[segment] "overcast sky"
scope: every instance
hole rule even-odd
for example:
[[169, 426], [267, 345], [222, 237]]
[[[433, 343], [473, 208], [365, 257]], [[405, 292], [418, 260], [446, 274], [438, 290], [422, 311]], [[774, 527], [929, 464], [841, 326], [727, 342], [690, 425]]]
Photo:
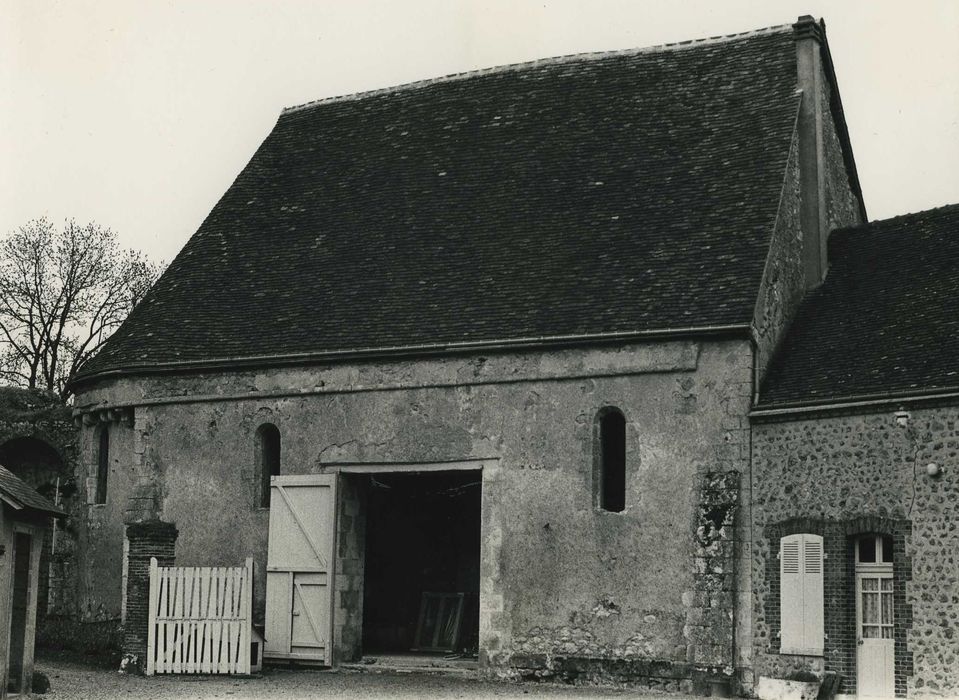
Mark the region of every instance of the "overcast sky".
[[493, 0], [396, 0], [392, 1], [118, 0], [4, 0], [0, 5], [0, 235], [33, 218], [93, 220], [117, 230], [124, 244], [169, 262], [191, 235], [267, 135], [284, 106], [468, 70], [558, 55], [646, 46], [791, 23], [802, 13], [824, 17], [868, 213], [873, 220], [959, 201], [959, 0], [841, 0], [551, 1]]

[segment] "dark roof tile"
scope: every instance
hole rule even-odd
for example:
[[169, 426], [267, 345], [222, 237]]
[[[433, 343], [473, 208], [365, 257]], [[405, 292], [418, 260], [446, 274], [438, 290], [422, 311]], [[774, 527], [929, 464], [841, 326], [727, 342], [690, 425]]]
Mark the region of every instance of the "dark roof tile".
[[776, 212], [797, 109], [795, 47], [790, 26], [717, 41], [535, 63], [316, 103], [284, 112], [268, 138], [141, 305], [81, 374], [240, 357], [263, 357], [435, 344], [610, 333], [750, 322]]
[[959, 204], [834, 231], [829, 242], [830, 266], [826, 281], [802, 305], [769, 370], [761, 392], [759, 408], [806, 404], [820, 404], [959, 389]]
[[10, 501], [17, 505], [14, 507], [50, 514], [56, 516], [65, 516], [64, 511], [42, 496], [34, 489], [6, 468], [0, 465], [0, 496], [4, 500]]

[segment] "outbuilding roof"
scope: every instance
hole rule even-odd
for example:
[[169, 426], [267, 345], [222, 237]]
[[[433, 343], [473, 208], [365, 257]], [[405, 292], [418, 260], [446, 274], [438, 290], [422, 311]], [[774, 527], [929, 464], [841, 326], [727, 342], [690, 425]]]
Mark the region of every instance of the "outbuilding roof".
[[781, 192], [799, 101], [793, 28], [787, 25], [746, 34], [648, 49], [555, 59], [473, 73], [324, 101], [286, 110], [252, 159], [142, 303], [96, 357], [81, 369], [80, 380], [102, 373], [378, 351], [712, 327], [747, 326], [751, 320]]
[[824, 284], [805, 300], [771, 364], [760, 393], [760, 409], [802, 405], [811, 405], [959, 391], [959, 203], [833, 232], [829, 242], [830, 267]]
[[65, 516], [66, 514], [63, 510], [42, 496], [34, 489], [10, 471], [4, 467], [0, 465], [0, 500], [16, 510], [25, 510], [50, 514], [56, 516]]

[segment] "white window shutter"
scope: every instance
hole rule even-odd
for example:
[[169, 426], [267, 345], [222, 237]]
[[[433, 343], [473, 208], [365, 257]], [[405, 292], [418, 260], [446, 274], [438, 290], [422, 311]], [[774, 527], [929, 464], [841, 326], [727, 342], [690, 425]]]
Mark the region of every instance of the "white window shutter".
[[780, 621], [781, 625], [780, 638], [780, 648], [783, 653], [794, 653], [803, 647], [804, 641], [803, 571], [802, 564], [803, 535], [799, 534], [780, 538]]
[[824, 639], [824, 612], [823, 589], [824, 576], [823, 555], [823, 538], [817, 535], [805, 534], [803, 538], [803, 649], [812, 654], [822, 654]]

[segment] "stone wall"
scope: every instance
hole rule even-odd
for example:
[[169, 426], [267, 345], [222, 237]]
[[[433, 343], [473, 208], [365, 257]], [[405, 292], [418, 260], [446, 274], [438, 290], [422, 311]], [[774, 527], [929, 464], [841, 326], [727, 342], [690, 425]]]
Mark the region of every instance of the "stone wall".
[[[800, 219], [801, 193], [799, 163], [799, 132], [793, 136], [776, 223], [771, 235], [770, 247], [759, 293], [753, 324], [755, 328], [758, 378], [761, 382], [778, 345], [789, 326], [805, 294], [803, 255], [804, 238]], [[862, 224], [859, 201], [852, 188], [831, 104], [832, 90], [824, 72], [819, 83], [822, 120], [822, 159], [820, 163], [827, 228], [823, 233], [827, 246], [829, 231]]]
[[836, 127], [835, 109], [831, 102], [833, 95], [829, 82], [825, 77], [820, 82], [823, 125], [823, 174], [825, 178], [826, 210], [829, 231], [866, 223], [862, 220], [859, 201], [853, 191], [842, 150], [842, 146]]
[[687, 606], [686, 635], [689, 642], [687, 659], [702, 668], [712, 667], [717, 675], [732, 663], [734, 642], [735, 550], [736, 541], [734, 527], [739, 506], [740, 486], [740, 473], [736, 471], [723, 472], [710, 472], [704, 476], [701, 492], [695, 542], [695, 570], [693, 591], [683, 599]]
[[365, 520], [360, 516], [364, 511], [365, 492], [361, 485], [363, 480], [357, 476], [341, 475], [338, 486], [339, 492], [337, 499], [339, 511], [337, 518], [338, 535], [335, 566], [333, 602], [334, 661], [358, 661], [362, 653], [363, 592], [365, 560]]
[[[704, 480], [711, 472], [747, 472], [752, 361], [749, 341], [663, 342], [598, 348], [250, 371], [224, 375], [192, 375], [113, 380], [83, 393], [77, 403], [86, 411], [124, 404], [137, 407], [134, 434], [107, 506], [121, 520], [134, 512], [132, 501], [152, 498], [161, 517], [180, 529], [177, 558], [180, 565], [228, 565], [252, 555], [258, 564], [256, 606], [262, 609], [269, 512], [254, 507], [251, 497], [255, 431], [262, 422], [273, 422], [282, 434], [283, 473], [318, 473], [335, 462], [411, 463], [478, 460], [497, 466], [483, 470], [480, 630], [481, 660], [491, 668], [522, 673], [530, 660], [548, 658], [556, 674], [599, 663], [604, 668], [652, 669], [663, 663], [685, 678], [698, 668], [701, 638], [692, 622], [698, 608], [696, 542]], [[616, 405], [627, 419], [627, 509], [622, 513], [601, 512], [593, 506], [593, 424], [598, 411]], [[721, 660], [727, 676], [738, 661], [726, 646], [720, 660], [710, 646], [709, 667]], [[96, 546], [120, 551], [122, 533], [105, 534]], [[736, 576], [734, 600], [748, 600], [748, 565], [745, 578]], [[119, 567], [106, 571], [99, 587], [119, 589]], [[748, 527], [734, 526], [748, 556]], [[736, 604], [724, 598], [723, 615], [734, 616]], [[344, 575], [351, 556], [338, 563]]]
[[798, 152], [798, 135], [794, 133], [783, 186], [775, 228], [772, 233], [769, 252], [763, 275], [753, 323], [756, 337], [756, 360], [758, 377], [761, 381], [778, 345], [802, 300], [805, 290], [803, 262], [803, 236], [800, 223], [800, 186]]
[[[134, 426], [132, 420], [112, 420], [103, 422], [97, 414], [94, 421], [84, 420], [79, 442], [80, 463], [77, 470], [78, 480], [82, 484], [78, 517], [78, 572], [77, 581], [82, 618], [92, 620], [121, 619], [123, 596], [121, 581], [123, 566], [123, 553], [126, 524], [158, 519], [157, 513], [146, 510], [136, 510], [138, 517], [130, 517], [131, 509], [137, 508], [142, 494], [141, 473], [137, 466], [135, 433], [143, 430], [141, 425]], [[109, 459], [105, 504], [96, 504], [99, 431], [105, 428], [109, 430]]]
[[[875, 531], [894, 536], [894, 577], [896, 681], [897, 697], [955, 697], [959, 692], [959, 530], [955, 525], [959, 507], [959, 409], [955, 405], [910, 409], [908, 416], [897, 419], [893, 408], [860, 415], [826, 415], [775, 422], [760, 422], [753, 425], [753, 504], [754, 660], [757, 673], [781, 677], [793, 669], [833, 670], [843, 675], [842, 692], [855, 692], [855, 608], [851, 544], [856, 535]], [[825, 587], [828, 635], [824, 657], [778, 655], [778, 538], [791, 532], [822, 534], [827, 555]], [[938, 478], [927, 475], [926, 464], [937, 463], [944, 471]]]

